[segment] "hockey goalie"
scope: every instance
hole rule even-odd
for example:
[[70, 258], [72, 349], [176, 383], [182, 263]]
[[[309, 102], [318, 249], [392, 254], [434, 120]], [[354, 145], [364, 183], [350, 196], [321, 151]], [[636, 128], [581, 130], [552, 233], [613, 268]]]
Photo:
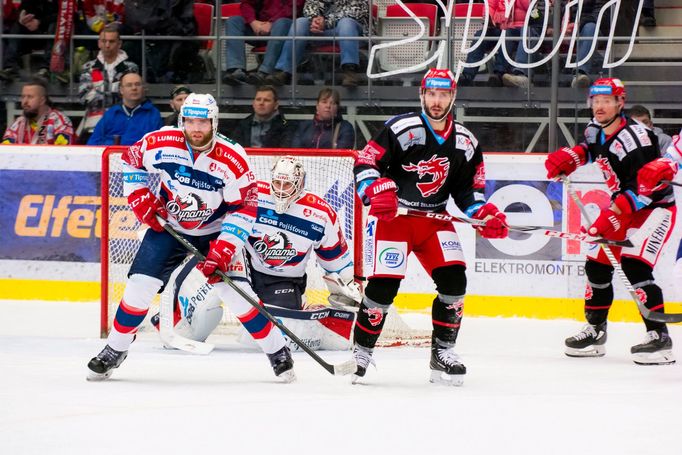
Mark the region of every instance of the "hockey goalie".
[[[278, 318], [312, 350], [344, 350], [350, 348], [350, 339], [357, 306], [362, 298], [359, 286], [354, 280], [352, 259], [335, 210], [318, 195], [305, 191], [305, 171], [301, 161], [291, 155], [277, 159], [272, 169], [272, 182], [258, 181], [258, 212], [252, 233], [248, 236], [241, 260], [232, 263], [232, 276], [249, 281], [260, 300], [272, 315]], [[224, 311], [220, 300], [202, 274], [195, 269], [196, 259], [191, 259], [175, 270], [162, 297], [173, 302], [173, 319], [176, 333], [190, 339], [203, 342], [221, 323]], [[305, 297], [307, 282], [306, 267], [313, 253], [324, 272], [324, 280], [330, 294], [328, 298], [330, 305], [309, 305]], [[239, 341], [250, 344], [249, 337], [239, 335]], [[159, 314], [152, 317], [152, 323], [158, 328]], [[288, 339], [289, 348], [296, 351], [299, 347]]]

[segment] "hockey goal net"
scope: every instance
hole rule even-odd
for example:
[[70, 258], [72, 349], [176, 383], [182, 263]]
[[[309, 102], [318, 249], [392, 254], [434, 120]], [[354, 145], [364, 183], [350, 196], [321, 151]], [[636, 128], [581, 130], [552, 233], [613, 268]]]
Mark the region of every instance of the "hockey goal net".
[[[144, 229], [128, 206], [127, 199], [123, 196], [122, 155], [125, 147], [109, 147], [104, 151], [102, 166], [102, 233], [101, 256], [101, 307], [100, 330], [102, 338], [108, 334], [118, 305], [122, 297], [128, 270], [139, 247]], [[302, 160], [306, 171], [306, 190], [321, 196], [337, 211], [342, 228], [354, 258], [355, 276], [362, 277], [364, 212], [355, 192], [353, 172], [354, 152], [349, 150], [312, 150], [248, 149], [250, 163], [257, 179], [269, 181], [272, 164], [276, 158], [287, 153], [294, 154]], [[420, 344], [425, 335], [412, 330], [393, 312], [394, 316], [388, 316], [382, 345]], [[327, 304], [328, 292], [323, 280], [324, 272], [312, 258], [307, 267], [308, 282], [306, 296], [307, 304]], [[238, 324], [234, 316], [226, 310], [222, 326], [225, 333], [230, 333], [229, 327]], [[158, 175], [151, 175], [150, 185], [155, 192], [159, 183]], [[158, 298], [149, 312], [150, 316], [157, 312]]]

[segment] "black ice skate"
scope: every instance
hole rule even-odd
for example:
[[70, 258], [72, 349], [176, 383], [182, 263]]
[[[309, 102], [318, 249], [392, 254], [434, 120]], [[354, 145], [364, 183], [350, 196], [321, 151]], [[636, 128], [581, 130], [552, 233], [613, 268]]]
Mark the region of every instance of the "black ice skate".
[[114, 369], [119, 367], [126, 358], [127, 356], [127, 351], [116, 351], [107, 344], [100, 353], [89, 361], [88, 366], [90, 371], [86, 380], [93, 381], [99, 381], [104, 380], [110, 377]]
[[605, 344], [607, 340], [606, 326], [606, 322], [596, 325], [586, 324], [579, 333], [565, 340], [566, 349], [565, 354], [570, 357], [600, 357], [605, 355]]
[[430, 382], [454, 386], [461, 386], [466, 372], [466, 368], [462, 363], [459, 355], [455, 352], [454, 343], [446, 343], [434, 338], [432, 338], [430, 367], [431, 371]]
[[641, 365], [661, 365], [672, 364], [676, 362], [672, 349], [672, 340], [667, 332], [660, 332], [653, 330], [647, 332], [643, 343], [631, 347], [631, 354], [635, 363]]
[[294, 363], [288, 346], [284, 346], [283, 348], [271, 354], [267, 354], [268, 359], [269, 359], [274, 372], [277, 377], [288, 383], [295, 381], [296, 377], [293, 368]]

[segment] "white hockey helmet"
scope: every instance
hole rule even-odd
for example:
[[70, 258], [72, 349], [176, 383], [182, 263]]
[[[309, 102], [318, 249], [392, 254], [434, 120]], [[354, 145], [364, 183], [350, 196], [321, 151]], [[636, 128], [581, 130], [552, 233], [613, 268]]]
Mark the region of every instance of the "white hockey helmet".
[[190, 93], [186, 98], [180, 110], [178, 121], [178, 127], [184, 132], [184, 118], [188, 117], [195, 118], [207, 118], [211, 120], [213, 133], [211, 140], [203, 150], [210, 150], [212, 149], [216, 139], [218, 124], [218, 117], [219, 111], [217, 103], [213, 96], [209, 94]]
[[305, 171], [302, 163], [298, 158], [289, 155], [278, 158], [275, 162], [272, 168], [271, 190], [275, 203], [275, 209], [277, 213], [284, 213], [288, 208], [291, 203], [295, 201], [302, 192], [305, 185]]

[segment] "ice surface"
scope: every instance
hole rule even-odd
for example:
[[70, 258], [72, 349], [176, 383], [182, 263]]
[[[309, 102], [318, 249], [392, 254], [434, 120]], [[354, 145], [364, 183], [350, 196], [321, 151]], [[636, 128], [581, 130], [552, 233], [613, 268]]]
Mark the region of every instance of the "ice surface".
[[[643, 324], [610, 323], [606, 357], [598, 359], [574, 359], [563, 356], [563, 339], [582, 327], [579, 321], [465, 318], [458, 346], [469, 373], [460, 389], [428, 384], [428, 350], [421, 348], [389, 348], [376, 350], [377, 369], [369, 369], [365, 384], [352, 386], [348, 378], [331, 376], [303, 353], [295, 353], [297, 383], [278, 384], [264, 355], [218, 338], [216, 351], [205, 357], [162, 349], [153, 333], [134, 342], [128, 358], [108, 382], [86, 383], [86, 362], [103, 348], [104, 341], [97, 338], [98, 304], [0, 301], [0, 454], [247, 454], [552, 454], [680, 454], [680, 416], [682, 412], [682, 370], [678, 365], [645, 367], [632, 364], [628, 347], [644, 338]], [[320, 354], [333, 363], [348, 359], [349, 353], [325, 352]], [[673, 325], [670, 331], [675, 342], [682, 345], [682, 328]], [[406, 318], [416, 324], [429, 325], [429, 318], [423, 315]]]

